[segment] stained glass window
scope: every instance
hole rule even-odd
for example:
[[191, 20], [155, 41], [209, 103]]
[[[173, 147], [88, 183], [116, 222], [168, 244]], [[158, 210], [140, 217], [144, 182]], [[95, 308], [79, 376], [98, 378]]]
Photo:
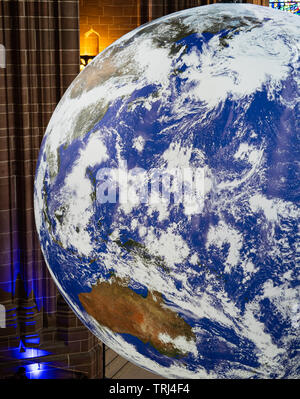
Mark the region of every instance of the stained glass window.
[[270, 0], [269, 3], [269, 7], [277, 9], [284, 11], [287, 11], [295, 14], [300, 15], [300, 1], [278, 1]]

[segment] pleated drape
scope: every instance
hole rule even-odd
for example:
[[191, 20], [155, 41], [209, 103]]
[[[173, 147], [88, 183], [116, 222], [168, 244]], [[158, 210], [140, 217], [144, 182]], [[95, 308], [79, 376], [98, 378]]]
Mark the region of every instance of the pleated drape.
[[32, 307], [36, 303], [38, 312], [42, 309], [48, 314], [56, 311], [56, 289], [52, 280], [49, 276], [42, 258], [35, 228], [33, 208], [33, 186], [36, 162], [41, 141], [48, 122], [53, 111], [66, 88], [79, 72], [79, 18], [77, 1], [43, 1], [26, 1], [2, 0], [0, 4], [0, 43], [5, 47], [6, 63], [5, 68], [0, 69], [0, 298], [7, 308], [16, 306], [19, 299], [22, 303], [29, 302]]

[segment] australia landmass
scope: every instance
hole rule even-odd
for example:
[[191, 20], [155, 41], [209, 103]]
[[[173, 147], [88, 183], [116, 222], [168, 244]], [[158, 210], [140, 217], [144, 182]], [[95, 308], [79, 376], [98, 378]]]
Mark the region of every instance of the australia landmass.
[[[87, 313], [91, 315], [99, 324], [108, 328], [115, 333], [129, 334], [138, 338], [144, 343], [148, 343], [163, 354], [172, 357], [181, 357], [187, 355], [188, 352], [178, 348], [172, 341], [178, 337], [183, 337], [188, 341], [195, 340], [195, 336], [190, 325], [181, 317], [177, 313], [166, 307], [163, 299], [161, 293], [156, 291], [152, 292], [148, 292], [146, 297], [137, 293], [127, 286], [129, 281], [113, 275], [109, 281], [101, 282], [93, 286], [91, 292], [79, 293], [79, 299]], [[171, 337], [167, 341], [162, 338], [166, 336]]]

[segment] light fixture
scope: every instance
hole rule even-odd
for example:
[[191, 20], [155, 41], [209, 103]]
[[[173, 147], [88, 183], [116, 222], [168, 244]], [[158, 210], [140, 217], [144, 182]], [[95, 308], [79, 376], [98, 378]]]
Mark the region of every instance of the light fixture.
[[99, 52], [100, 35], [91, 26], [90, 30], [85, 33], [83, 38], [83, 42], [81, 46], [82, 51], [82, 55], [80, 55], [80, 70], [83, 70], [86, 65], [88, 65]]

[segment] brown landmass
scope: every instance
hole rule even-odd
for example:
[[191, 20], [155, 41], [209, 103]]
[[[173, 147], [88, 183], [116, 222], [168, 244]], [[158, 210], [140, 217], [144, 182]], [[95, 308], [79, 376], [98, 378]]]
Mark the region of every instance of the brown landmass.
[[191, 328], [178, 314], [164, 306], [164, 302], [162, 296], [159, 292], [148, 292], [147, 297], [143, 297], [135, 292], [127, 286], [128, 282], [124, 279], [114, 276], [108, 281], [99, 283], [92, 288], [91, 292], [79, 294], [79, 299], [86, 311], [102, 325], [117, 333], [123, 333], [130, 334], [138, 338], [145, 343], [149, 343], [161, 353], [173, 357], [179, 357], [187, 354], [176, 348], [172, 342], [166, 343], [159, 338], [159, 334], [163, 333], [167, 334], [173, 339], [179, 336], [183, 336], [188, 340], [194, 340], [195, 336]]
[[112, 75], [116, 72], [116, 68], [109, 59], [105, 59], [102, 63], [102, 68], [98, 68], [98, 67], [91, 64], [82, 71], [80, 75], [80, 79], [77, 79], [71, 91], [70, 96], [71, 98], [75, 98], [82, 94], [82, 92], [84, 89], [88, 91], [99, 85], [109, 78]]

